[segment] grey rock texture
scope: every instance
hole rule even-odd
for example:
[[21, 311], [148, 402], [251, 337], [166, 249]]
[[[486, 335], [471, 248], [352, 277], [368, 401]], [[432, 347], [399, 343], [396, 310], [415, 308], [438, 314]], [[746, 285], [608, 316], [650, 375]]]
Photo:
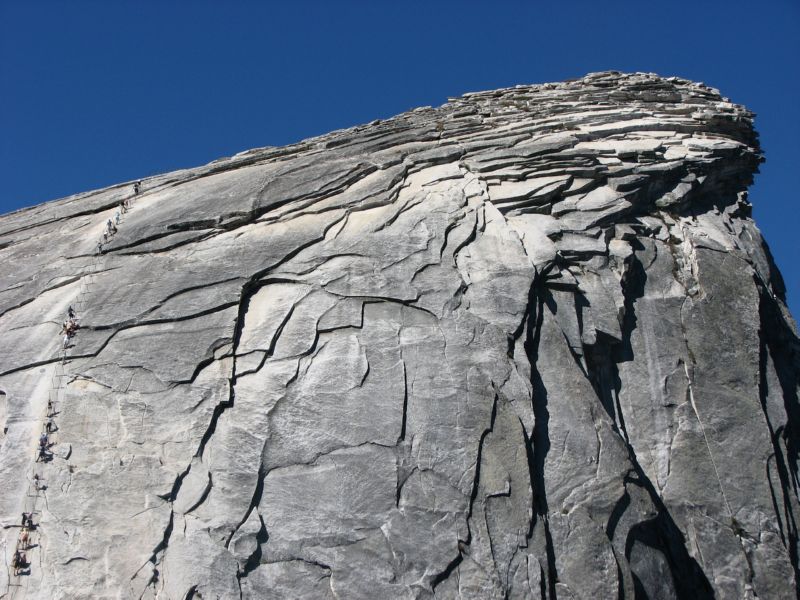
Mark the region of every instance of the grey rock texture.
[[[129, 183], [0, 216], [0, 491], [1, 549], [9, 566], [20, 532], [20, 513], [35, 511], [26, 572], [0, 569], [0, 594], [8, 598], [340, 598], [583, 599], [626, 598], [797, 598], [798, 585], [799, 338], [785, 304], [782, 280], [751, 217], [746, 190], [761, 159], [750, 113], [703, 84], [652, 75], [608, 72], [568, 82], [483, 92], [281, 148], [258, 149], [196, 168], [147, 179], [100, 255], [94, 246], [122, 199], [133, 196]], [[58, 332], [69, 304], [77, 309], [81, 327], [65, 352]], [[55, 413], [49, 460], [34, 462], [39, 435], [49, 413]], [[35, 491], [32, 475], [43, 477], [47, 489]]]

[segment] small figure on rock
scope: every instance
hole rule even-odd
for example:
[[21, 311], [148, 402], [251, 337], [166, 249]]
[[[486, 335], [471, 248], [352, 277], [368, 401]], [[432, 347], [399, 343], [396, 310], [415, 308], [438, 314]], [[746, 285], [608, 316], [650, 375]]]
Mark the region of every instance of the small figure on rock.
[[39, 448], [37, 457], [36, 462], [42, 461], [43, 462], [49, 462], [53, 456], [49, 449], [50, 445], [47, 432], [43, 432], [40, 437], [39, 442]]
[[76, 319], [70, 318], [62, 324], [61, 334], [63, 333], [70, 337], [71, 337], [76, 333], [79, 328], [79, 325]]
[[139, 180], [134, 183], [134, 194], [137, 195], [140, 193], [141, 184], [141, 180]]
[[76, 314], [72, 306], [71, 305], [68, 307], [67, 314], [69, 319], [75, 319]]
[[120, 202], [119, 207], [122, 214], [123, 214], [126, 212], [127, 208], [126, 202], [124, 200]]
[[120, 222], [121, 216], [119, 211], [116, 211], [114, 218], [115, 224], [117, 224], [117, 226]]
[[52, 418], [48, 418], [46, 425], [46, 430], [47, 434], [53, 433], [53, 432], [57, 431], [57, 427], [54, 420]]
[[19, 576], [22, 571], [27, 567], [27, 558], [24, 552], [17, 550], [14, 554], [12, 564], [14, 571], [14, 576]]
[[73, 335], [80, 327], [78, 320], [74, 317], [71, 317], [67, 323], [67, 333]]
[[46, 487], [43, 482], [43, 481], [38, 474], [34, 474], [33, 481], [34, 488], [36, 492], [42, 491], [46, 489]]
[[70, 336], [67, 334], [65, 334], [63, 340], [62, 346], [64, 350], [68, 349], [68, 348], [70, 344]]
[[47, 446], [40, 446], [38, 450], [37, 456], [35, 462], [48, 462], [52, 459], [53, 455], [49, 450]]
[[28, 530], [24, 529], [21, 533], [18, 540], [19, 548], [26, 551], [29, 547], [29, 542], [30, 538], [29, 535]]
[[22, 512], [22, 529], [35, 529], [35, 525], [34, 525], [32, 517], [32, 513]]
[[102, 254], [102, 242], [98, 241], [97, 246], [97, 254]]

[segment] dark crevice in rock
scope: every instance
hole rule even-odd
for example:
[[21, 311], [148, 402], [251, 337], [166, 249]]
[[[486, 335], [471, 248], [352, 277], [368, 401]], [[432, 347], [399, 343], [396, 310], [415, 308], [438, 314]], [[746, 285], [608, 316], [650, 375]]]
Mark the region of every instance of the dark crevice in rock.
[[403, 404], [401, 426], [397, 444], [399, 444], [405, 440], [407, 423], [408, 399], [409, 394], [408, 387], [408, 376], [405, 362], [402, 357], [402, 351], [401, 354], [401, 358], [403, 369], [403, 383], [404, 389]]
[[213, 487], [213, 483], [212, 474], [209, 472], [206, 486], [197, 501], [186, 509], [184, 514], [188, 514], [195, 510], [195, 509], [203, 504], [209, 495]]
[[[234, 405], [236, 380], [241, 375], [236, 369], [236, 352], [243, 329], [244, 322], [250, 302], [257, 292], [270, 284], [285, 282], [277, 277], [257, 282], [252, 282], [247, 289], [242, 291], [242, 301], [240, 305], [240, 314], [237, 320], [237, 333], [234, 337], [233, 351], [234, 363], [232, 376], [230, 382], [230, 393], [229, 404], [224, 408], [229, 408]], [[234, 535], [248, 519], [252, 511], [257, 510], [262, 498], [265, 478], [268, 472], [264, 465], [263, 457], [266, 451], [267, 439], [262, 449], [262, 463], [259, 467], [256, 486], [247, 511], [238, 524], [233, 528], [225, 542], [225, 547], [229, 546]], [[295, 302], [289, 309], [276, 329], [262, 360], [261, 365], [266, 364], [267, 360], [273, 355], [278, 342], [284, 329], [290, 320], [297, 305]], [[317, 331], [313, 346], [309, 353], [316, 347], [319, 336]], [[259, 561], [261, 554], [261, 541], [257, 551]], [[263, 532], [266, 537], [266, 530], [259, 514]], [[245, 569], [245, 574], [259, 565], [255, 563], [249, 570]], [[216, 429], [216, 419], [211, 424]], [[214, 434], [212, 430], [209, 435], [209, 439]]]
[[174, 525], [174, 513], [170, 513], [170, 517], [161, 542], [155, 547], [149, 560], [149, 561], [153, 566], [153, 574], [145, 587], [155, 587], [155, 586], [159, 580], [160, 572], [157, 567], [164, 553], [168, 547]]
[[165, 253], [187, 245], [196, 243], [207, 240], [224, 232], [224, 229], [214, 229], [204, 234], [180, 239], [168, 245], [157, 248], [142, 250], [136, 250], [137, 247], [153, 242], [165, 239], [188, 230], [171, 231], [138, 239], [128, 244], [121, 244], [106, 248], [102, 252], [103, 255], [108, 254], [122, 256], [137, 256], [142, 255], [146, 256]]
[[[709, 600], [715, 597], [712, 586], [698, 563], [688, 552], [685, 538], [655, 491], [651, 483], [644, 475], [639, 467], [635, 464], [635, 473], [626, 478], [626, 485], [637, 485], [647, 492], [656, 510], [656, 516], [652, 519], [636, 523], [629, 529], [625, 542], [625, 555], [630, 564], [635, 541], [639, 542], [663, 555], [667, 563], [677, 597], [683, 600]], [[631, 564], [634, 578], [642, 579], [642, 573], [638, 574]]]
[[470, 233], [466, 238], [453, 249], [452, 256], [455, 262], [457, 256], [461, 250], [475, 241], [477, 237], [479, 220], [480, 220], [479, 209], [469, 212], [463, 217], [466, 218], [471, 214], [473, 215], [474, 219]]
[[627, 442], [628, 437], [625, 427], [624, 417], [619, 404], [619, 394], [621, 383], [617, 368], [617, 363], [612, 359], [619, 342], [611, 338], [602, 332], [597, 332], [597, 342], [589, 346], [584, 346], [584, 357], [587, 367], [587, 375], [602, 406], [612, 421], [615, 432]]
[[609, 516], [605, 529], [606, 534], [609, 539], [613, 540], [617, 525], [624, 514], [630, 505], [630, 495], [627, 486], [628, 477], [626, 477], [626, 484], [624, 488], [624, 492], [615, 505]]
[[[714, 598], [714, 593], [710, 584], [696, 560], [689, 555], [684, 537], [672, 518], [654, 486], [641, 467], [634, 449], [629, 442], [623, 413], [618, 399], [621, 386], [618, 364], [634, 360], [631, 336], [637, 325], [635, 305], [637, 300], [643, 296], [647, 275], [640, 261], [635, 259], [622, 282], [624, 305], [621, 341], [615, 340], [601, 332], [597, 332], [597, 343], [586, 348], [587, 375], [599, 400], [614, 424], [614, 429], [626, 446], [633, 470], [625, 479], [625, 492], [613, 509], [606, 525], [606, 535], [613, 540], [619, 521], [630, 507], [629, 485], [635, 485], [645, 490], [657, 513], [654, 519], [638, 523], [629, 529], [626, 541], [626, 559], [630, 562], [633, 542], [647, 540], [647, 546], [663, 554], [667, 561], [674, 586], [679, 598]], [[635, 586], [639, 597], [649, 597], [644, 591], [642, 580], [632, 567]], [[643, 250], [643, 246], [637, 242], [634, 247], [638, 250]]]
[[472, 526], [471, 524], [473, 512], [480, 487], [481, 467], [482, 458], [485, 441], [487, 437], [493, 430], [497, 414], [497, 405], [500, 400], [496, 391], [493, 398], [492, 408], [489, 426], [483, 430], [478, 445], [471, 493], [466, 518], [468, 539], [464, 540], [459, 540], [458, 547], [458, 553], [447, 566], [444, 571], [440, 572], [432, 579], [431, 586], [433, 591], [455, 571], [463, 560], [463, 554], [472, 540]]
[[547, 495], [544, 471], [545, 460], [550, 448], [548, 398], [546, 389], [537, 368], [541, 327], [543, 322], [547, 291], [542, 289], [537, 277], [530, 288], [526, 317], [527, 323], [526, 337], [524, 346], [531, 370], [532, 398], [532, 407], [535, 419], [532, 440], [532, 450], [528, 458], [534, 461], [529, 467], [532, 472], [531, 482], [533, 487], [533, 509], [544, 529], [547, 565], [546, 581], [549, 596], [553, 599], [557, 598], [556, 585], [558, 578], [555, 555], [549, 524]]
[[434, 577], [431, 582], [431, 590], [435, 593], [436, 588], [443, 582], [447, 580], [456, 571], [463, 560], [463, 556], [461, 548], [459, 546], [459, 552], [455, 558], [449, 563], [445, 569]]
[[105, 325], [93, 325], [82, 326], [81, 329], [92, 331], [103, 331], [114, 330], [114, 335], [124, 331], [147, 326], [171, 323], [176, 323], [195, 319], [210, 315], [227, 309], [237, 305], [237, 301], [229, 301], [218, 305], [214, 305], [194, 313], [173, 317], [146, 319], [146, 315], [150, 314], [163, 306], [163, 301], [147, 311], [139, 317], [130, 319], [122, 322]]
[[[798, 402], [797, 391], [800, 380], [799, 341], [783, 320], [780, 310], [764, 285], [755, 279], [759, 289], [760, 337], [759, 360], [759, 393], [763, 414], [768, 427], [773, 448], [773, 457], [778, 475], [780, 495], [776, 493], [776, 486], [772, 483], [767, 463], [767, 475], [783, 542], [787, 549], [794, 572], [800, 598], [800, 566], [798, 554], [799, 539], [796, 509], [797, 505], [796, 499], [799, 487], [797, 479], [798, 451], [795, 441], [797, 436], [795, 432], [800, 431], [800, 406]], [[787, 420], [786, 424], [776, 427], [771, 422], [768, 408], [769, 396], [774, 394], [782, 397]], [[767, 375], [768, 358], [772, 359], [775, 372], [780, 386], [780, 390], [771, 390]], [[785, 444], [785, 453], [781, 443], [782, 439]]]
[[[618, 401], [614, 405], [614, 412], [618, 411], [623, 437], [634, 472], [625, 477], [626, 489], [624, 498], [629, 498], [627, 485], [637, 485], [646, 491], [657, 513], [654, 519], [636, 524], [629, 530], [626, 542], [626, 558], [630, 561], [633, 542], [637, 540], [662, 553], [667, 560], [675, 588], [679, 598], [713, 598], [714, 594], [711, 585], [696, 560], [689, 554], [684, 536], [674, 521], [652, 482], [645, 473], [624, 428], [624, 416]], [[643, 297], [647, 275], [642, 262], [635, 257], [622, 282], [624, 301], [624, 313], [622, 327], [622, 341], [609, 350], [612, 359], [606, 366], [612, 373], [604, 379], [613, 386], [605, 390], [598, 384], [601, 393], [613, 393], [618, 399], [621, 383], [617, 365], [623, 362], [633, 361], [634, 357], [631, 336], [637, 326], [636, 301]], [[638, 595], [643, 584], [633, 568], [632, 570]], [[609, 523], [608, 534], [613, 539], [616, 522]], [[638, 251], [644, 250], [643, 245], [637, 241], [633, 248]]]
[[[489, 426], [482, 432], [479, 443], [476, 457], [475, 470], [467, 515], [467, 521], [469, 522], [472, 516], [479, 489], [480, 479], [481, 461], [486, 438], [493, 430], [497, 414], [498, 396], [496, 392], [494, 396]], [[470, 543], [472, 535], [470, 531], [468, 531], [469, 539], [463, 541]]]
[[[242, 335], [244, 320], [249, 304], [250, 299], [254, 293], [253, 288], [255, 284], [252, 280], [243, 287], [232, 341], [234, 361], [231, 376], [229, 380], [229, 396], [227, 401], [221, 402], [215, 406], [209, 424], [202, 436], [194, 457], [202, 459], [205, 448], [215, 431], [220, 417], [225, 410], [233, 406], [235, 394], [236, 364], [235, 359], [235, 352]], [[163, 541], [153, 554], [152, 563], [157, 564], [157, 554], [168, 547], [173, 527], [174, 517], [174, 512], [171, 512], [169, 524], [165, 531]], [[191, 463], [176, 479], [168, 498], [170, 502], [175, 502], [183, 481], [191, 469]], [[204, 367], [197, 365], [196, 374]], [[213, 353], [210, 362], [214, 360]], [[210, 485], [206, 493], [210, 492]]]
[[[262, 546], [267, 543], [269, 536], [261, 515], [257, 513], [261, 527], [256, 535], [256, 549], [248, 559], [242, 569], [238, 572], [237, 576], [240, 581], [261, 565], [262, 552]], [[259, 485], [262, 487], [253, 495], [260, 499], [263, 488], [263, 479], [259, 479]], [[257, 510], [257, 506], [252, 506], [251, 510]], [[250, 517], [248, 515], [245, 520]], [[230, 542], [227, 543], [228, 547]]]
[[[569, 307], [563, 306], [559, 307], [555, 299], [549, 290], [545, 279], [540, 286], [541, 289], [540, 294], [542, 306], [547, 308], [554, 317], [557, 315], [559, 310], [575, 309], [571, 302]], [[583, 375], [588, 378], [584, 355], [579, 354], [568, 337], [566, 332], [562, 330], [562, 333], [569, 352], [575, 364]], [[581, 320], [578, 316], [578, 324], [581, 328]]]
[[[235, 398], [235, 385], [237, 377], [236, 366], [236, 350], [241, 339], [244, 325], [244, 319], [248, 309], [250, 301], [255, 292], [260, 287], [251, 280], [242, 289], [233, 337], [231, 341], [233, 361], [232, 372], [228, 382], [229, 390], [229, 396], [227, 400], [218, 404], [215, 408], [207, 428], [202, 437], [197, 450], [194, 456], [202, 458], [206, 446], [215, 432], [219, 418], [225, 410], [233, 406]], [[203, 368], [198, 364], [197, 373]], [[213, 353], [209, 363], [214, 360]]]

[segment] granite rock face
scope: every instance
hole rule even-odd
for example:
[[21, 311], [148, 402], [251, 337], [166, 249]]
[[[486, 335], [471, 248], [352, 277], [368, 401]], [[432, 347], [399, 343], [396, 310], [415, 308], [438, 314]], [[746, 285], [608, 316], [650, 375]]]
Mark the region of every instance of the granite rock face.
[[[95, 246], [121, 201], [134, 195], [129, 183], [0, 216], [0, 333], [0, 517], [5, 564], [11, 564], [23, 510], [35, 513], [26, 570], [0, 570], [0, 596], [11, 598], [435, 598], [440, 599], [797, 598], [798, 584], [798, 373], [798, 337], [785, 305], [783, 284], [751, 215], [746, 190], [761, 159], [751, 113], [706, 86], [676, 78], [609, 72], [569, 82], [483, 92], [285, 147], [254, 150], [201, 167], [147, 179], [100, 255]], [[64, 353], [59, 330], [71, 304], [82, 325]], [[36, 463], [38, 439], [49, 413], [54, 421], [47, 459]], [[33, 475], [43, 478], [45, 489], [36, 492]]]

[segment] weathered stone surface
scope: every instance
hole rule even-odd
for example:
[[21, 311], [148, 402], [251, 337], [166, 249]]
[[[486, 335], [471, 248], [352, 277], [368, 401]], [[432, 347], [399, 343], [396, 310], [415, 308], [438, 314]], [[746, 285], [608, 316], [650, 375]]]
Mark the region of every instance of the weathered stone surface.
[[[0, 545], [10, 565], [23, 511], [34, 511], [28, 572], [0, 571], [0, 598], [560, 598], [796, 598], [798, 593], [798, 420], [799, 346], [780, 277], [749, 212], [746, 190], [761, 159], [751, 113], [705, 86], [676, 78], [608, 72], [569, 82], [483, 92], [281, 148], [255, 149], [208, 165], [146, 179], [135, 198], [129, 184], [83, 194], [0, 217], [0, 325], [6, 350], [0, 357]], [[71, 304], [82, 326], [64, 353], [58, 331]], [[95, 245], [123, 198], [133, 202], [99, 255]], [[53, 421], [46, 461], [36, 462], [38, 439], [50, 413]], [[34, 474], [47, 486], [36, 492]]]

